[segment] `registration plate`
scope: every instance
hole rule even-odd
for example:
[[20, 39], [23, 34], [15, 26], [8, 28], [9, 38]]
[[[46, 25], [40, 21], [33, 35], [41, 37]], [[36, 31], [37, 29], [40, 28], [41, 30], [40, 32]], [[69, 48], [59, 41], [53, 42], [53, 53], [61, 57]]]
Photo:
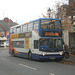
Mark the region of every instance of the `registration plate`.
[[55, 57], [51, 57], [50, 59], [55, 59]]

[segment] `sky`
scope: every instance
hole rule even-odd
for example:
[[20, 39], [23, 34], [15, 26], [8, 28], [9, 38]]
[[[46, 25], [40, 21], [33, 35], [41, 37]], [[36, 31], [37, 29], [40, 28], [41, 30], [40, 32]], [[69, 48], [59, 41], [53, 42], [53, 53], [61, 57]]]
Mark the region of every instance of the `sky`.
[[[62, 1], [60, 0], [0, 0], [0, 20], [2, 20], [6, 17], [7, 17], [13, 21], [14, 22], [18, 22], [16, 23], [22, 24], [26, 22], [27, 22], [40, 18], [42, 18], [42, 12], [44, 15], [49, 7], [50, 7], [50, 8], [55, 10], [56, 6], [55, 6], [58, 1], [60, 2]], [[64, 3], [65, 1], [66, 0], [62, 0]]]

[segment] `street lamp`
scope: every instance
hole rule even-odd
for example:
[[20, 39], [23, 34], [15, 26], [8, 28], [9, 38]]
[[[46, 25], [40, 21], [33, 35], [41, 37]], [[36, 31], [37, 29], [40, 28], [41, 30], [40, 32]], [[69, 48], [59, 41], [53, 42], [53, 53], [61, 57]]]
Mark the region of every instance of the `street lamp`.
[[50, 6], [48, 10], [47, 11], [50, 19], [50, 15], [51, 11]]

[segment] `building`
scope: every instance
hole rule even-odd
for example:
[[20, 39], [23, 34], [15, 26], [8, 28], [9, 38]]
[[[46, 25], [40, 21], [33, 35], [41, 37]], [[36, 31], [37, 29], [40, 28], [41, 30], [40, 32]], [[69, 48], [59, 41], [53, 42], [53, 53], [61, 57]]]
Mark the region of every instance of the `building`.
[[69, 0], [69, 5], [62, 5], [59, 9], [58, 7], [57, 17], [56, 15], [57, 18], [62, 20], [62, 21], [63, 27], [62, 25], [63, 29], [63, 39], [65, 43], [69, 46], [70, 50], [71, 51], [75, 52], [75, 0]]
[[9, 30], [11, 26], [17, 25], [18, 24], [14, 22], [8, 18], [4, 18], [3, 20], [0, 20], [0, 46], [4, 46], [4, 42], [9, 42]]
[[69, 5], [75, 1], [75, 0], [69, 0]]

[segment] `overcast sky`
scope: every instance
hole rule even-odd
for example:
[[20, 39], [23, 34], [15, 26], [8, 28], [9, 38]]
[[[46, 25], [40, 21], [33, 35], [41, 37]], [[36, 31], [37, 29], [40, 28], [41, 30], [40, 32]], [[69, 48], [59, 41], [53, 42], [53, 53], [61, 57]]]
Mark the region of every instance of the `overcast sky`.
[[[19, 24], [22, 24], [29, 21], [37, 19], [42, 17], [42, 13], [45, 13], [48, 8], [50, 7], [50, 8], [55, 10], [55, 5], [57, 1], [62, 1], [60, 0], [0, 0], [0, 20], [3, 20], [4, 17], [7, 17], [15, 22], [17, 21]], [[66, 0], [62, 0], [63, 2]]]

